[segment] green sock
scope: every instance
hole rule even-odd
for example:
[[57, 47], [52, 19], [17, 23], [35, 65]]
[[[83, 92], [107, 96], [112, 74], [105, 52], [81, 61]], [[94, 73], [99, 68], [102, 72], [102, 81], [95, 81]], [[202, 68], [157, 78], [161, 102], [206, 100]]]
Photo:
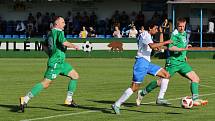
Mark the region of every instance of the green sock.
[[29, 98], [31, 98], [39, 94], [39, 92], [41, 92], [44, 87], [43, 87], [42, 83], [39, 83], [35, 85], [31, 90], [28, 95], [31, 97]]
[[144, 90], [142, 90], [142, 95], [145, 95], [150, 92], [154, 89], [158, 87], [157, 82], [157, 80], [154, 80], [152, 81], [148, 84]]
[[68, 92], [70, 92], [74, 93], [76, 89], [77, 85], [77, 80], [70, 80], [68, 87]]
[[198, 89], [199, 84], [196, 82], [191, 82], [191, 86], [190, 86], [193, 100], [195, 100], [199, 98], [199, 94]]

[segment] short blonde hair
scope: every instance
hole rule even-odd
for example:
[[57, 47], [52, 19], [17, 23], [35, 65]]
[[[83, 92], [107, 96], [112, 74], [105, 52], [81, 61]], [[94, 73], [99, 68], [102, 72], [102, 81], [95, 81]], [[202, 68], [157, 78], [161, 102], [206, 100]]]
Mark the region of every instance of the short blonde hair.
[[184, 18], [179, 17], [178, 19], [177, 17], [177, 25], [178, 27], [179, 23], [186, 23], [186, 19]]

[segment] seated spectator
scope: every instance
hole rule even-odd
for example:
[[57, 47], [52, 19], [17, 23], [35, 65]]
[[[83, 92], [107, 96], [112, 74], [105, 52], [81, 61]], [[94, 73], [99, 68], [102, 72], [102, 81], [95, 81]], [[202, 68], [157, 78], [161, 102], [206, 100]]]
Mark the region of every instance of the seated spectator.
[[141, 29], [139, 30], [139, 34], [143, 33], [145, 31], [144, 26], [141, 26]]
[[88, 33], [84, 25], [82, 28], [82, 31], [80, 31], [79, 36], [81, 38], [87, 38]]
[[129, 38], [136, 38], [136, 37], [138, 33], [138, 31], [137, 31], [135, 26], [131, 26], [133, 27], [129, 30]]
[[96, 33], [94, 29], [92, 28], [94, 27], [89, 27], [88, 37], [96, 37]]
[[122, 38], [122, 36], [118, 26], [115, 26], [115, 31], [113, 33], [113, 37], [118, 38]]
[[21, 20], [17, 25], [16, 30], [17, 34], [21, 35], [19, 34], [25, 34], [26, 30], [26, 28], [23, 22]]

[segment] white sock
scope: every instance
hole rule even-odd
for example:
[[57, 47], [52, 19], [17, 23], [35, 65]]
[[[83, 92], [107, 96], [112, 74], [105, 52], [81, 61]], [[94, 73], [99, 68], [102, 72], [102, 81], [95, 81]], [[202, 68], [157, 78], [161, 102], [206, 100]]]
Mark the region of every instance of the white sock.
[[29, 96], [25, 96], [24, 99], [24, 103], [25, 101], [26, 105], [31, 98]]
[[115, 105], [118, 107], [120, 107], [122, 103], [124, 103], [133, 93], [132, 89], [130, 88], [129, 88], [126, 90], [125, 91], [121, 97], [115, 102]]
[[161, 78], [161, 82], [160, 91], [158, 97], [159, 99], [163, 99], [166, 91], [168, 87], [169, 79]]
[[27, 104], [30, 99], [34, 97], [32, 93], [30, 92], [28, 92], [26, 96], [24, 98], [24, 102]]
[[68, 91], [67, 93], [67, 97], [66, 100], [68, 101], [72, 101], [73, 92]]

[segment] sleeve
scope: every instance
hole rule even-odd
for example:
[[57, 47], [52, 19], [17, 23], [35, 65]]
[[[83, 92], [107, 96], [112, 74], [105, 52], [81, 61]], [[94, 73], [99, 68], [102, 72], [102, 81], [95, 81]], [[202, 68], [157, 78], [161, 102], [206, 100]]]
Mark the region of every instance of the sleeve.
[[146, 36], [146, 38], [144, 42], [144, 44], [148, 44], [147, 45], [151, 43], [153, 43], [153, 41], [151, 37], [151, 35], [147, 35], [149, 36]]
[[138, 41], [146, 45], [147, 45], [151, 43], [153, 43], [151, 36], [147, 36], [147, 34], [146, 33], [142, 34], [144, 33], [140, 34], [138, 38], [140, 40]]
[[67, 41], [64, 35], [64, 32], [63, 31], [59, 33], [58, 38], [59, 42], [62, 43], [66, 42]]

